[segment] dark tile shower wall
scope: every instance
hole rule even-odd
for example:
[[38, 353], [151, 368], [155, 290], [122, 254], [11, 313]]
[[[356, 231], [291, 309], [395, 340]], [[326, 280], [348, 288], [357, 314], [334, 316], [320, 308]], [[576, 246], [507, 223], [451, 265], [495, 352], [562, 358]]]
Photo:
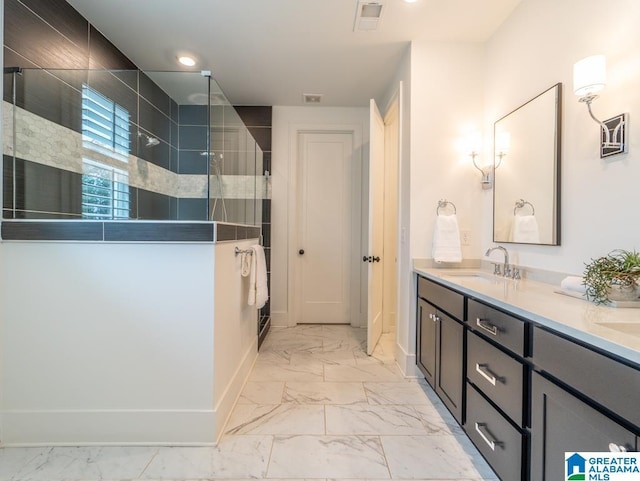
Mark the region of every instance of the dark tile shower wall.
[[[272, 107], [268, 106], [235, 106], [236, 110], [248, 129], [260, 147], [263, 151], [263, 170], [271, 172], [272, 127]], [[271, 269], [271, 199], [262, 199], [262, 226], [263, 243], [267, 265], [269, 293], [271, 291], [270, 279]], [[270, 326], [270, 300], [260, 311], [259, 318], [259, 338], [261, 343]]]
[[[4, 66], [47, 70], [29, 70], [18, 76], [5, 75], [3, 97], [5, 101], [12, 102], [13, 78], [16, 82], [16, 103], [19, 107], [50, 121], [78, 132], [82, 132], [82, 84], [89, 84], [129, 111], [131, 118], [130, 130], [131, 154], [168, 170], [178, 173], [179, 124], [178, 105], [132, 62], [64, 0], [4, 0]], [[31, 217], [76, 218], [81, 217], [81, 184], [76, 181], [61, 185], [57, 191], [48, 190], [41, 195], [36, 186], [56, 169], [17, 158], [17, 164], [27, 166], [34, 180], [15, 186], [26, 189], [14, 201], [12, 192], [3, 196], [3, 217], [13, 217], [13, 210], [18, 208], [17, 218]], [[175, 214], [174, 220], [183, 210], [188, 218], [194, 218], [193, 207], [178, 207], [180, 199], [131, 187], [131, 218], [146, 219], [158, 219], [160, 215]], [[138, 131], [157, 138], [161, 143], [152, 147], [146, 147], [146, 140], [138, 137]], [[80, 176], [69, 172], [54, 173], [54, 178]], [[95, 72], [86, 69], [115, 69], [121, 72]], [[12, 189], [7, 180], [5, 167], [5, 191]], [[53, 202], [51, 197], [56, 194], [61, 196]], [[207, 218], [204, 213], [200, 220]]]

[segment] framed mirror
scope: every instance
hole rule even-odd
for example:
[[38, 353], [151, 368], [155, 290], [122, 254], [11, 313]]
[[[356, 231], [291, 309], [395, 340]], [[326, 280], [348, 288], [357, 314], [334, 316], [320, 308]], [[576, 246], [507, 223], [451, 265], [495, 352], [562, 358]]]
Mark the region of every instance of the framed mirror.
[[494, 221], [493, 242], [550, 245], [560, 245], [560, 166], [561, 138], [561, 106], [562, 84], [558, 83], [495, 122], [494, 129]]

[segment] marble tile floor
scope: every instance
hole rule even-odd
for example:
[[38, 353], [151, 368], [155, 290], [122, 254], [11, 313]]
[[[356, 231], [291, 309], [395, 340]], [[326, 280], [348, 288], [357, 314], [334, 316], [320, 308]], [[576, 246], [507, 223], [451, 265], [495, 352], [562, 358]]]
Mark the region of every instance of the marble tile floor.
[[161, 481], [246, 480], [252, 479], [333, 481], [366, 480], [492, 481], [498, 479], [430, 388], [423, 382], [403, 378], [393, 358], [394, 335], [384, 335], [372, 356], [365, 355], [366, 331], [345, 326], [303, 325], [293, 328], [272, 330], [265, 341], [252, 372], [226, 426], [223, 438], [216, 447], [92, 447], [0, 448], [0, 481]]

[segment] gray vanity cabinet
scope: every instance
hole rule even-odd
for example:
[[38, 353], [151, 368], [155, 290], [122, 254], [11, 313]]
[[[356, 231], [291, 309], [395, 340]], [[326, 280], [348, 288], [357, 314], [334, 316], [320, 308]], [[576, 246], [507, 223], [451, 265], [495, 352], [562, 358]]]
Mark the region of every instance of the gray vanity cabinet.
[[536, 326], [533, 333], [533, 359], [536, 371], [532, 381], [532, 412], [531, 479], [543, 481], [557, 480], [564, 472], [564, 453], [573, 451], [602, 452], [617, 450], [635, 451], [639, 448], [637, 435], [640, 431], [640, 413], [638, 407], [640, 392], [640, 370], [623, 363], [591, 348], [578, 344], [555, 333]]
[[[418, 278], [418, 302], [417, 365], [427, 380], [459, 423], [462, 423], [462, 415], [464, 376], [464, 328], [461, 322], [450, 314], [457, 314], [462, 318], [464, 310], [464, 299], [462, 295], [422, 278]], [[443, 311], [446, 306], [447, 312]]]
[[436, 312], [434, 307], [421, 299], [418, 299], [418, 339], [417, 360], [418, 366], [428, 383], [435, 389], [436, 381], [436, 350], [437, 328], [437, 322], [434, 321], [433, 317]]
[[465, 431], [470, 438], [502, 480], [526, 480], [528, 475], [526, 460], [528, 441], [527, 420], [527, 403], [529, 368], [523, 357], [527, 349], [530, 325], [526, 322], [474, 299], [467, 300], [467, 348], [466, 352], [467, 374], [466, 393], [467, 397]]
[[574, 396], [566, 390], [535, 372], [532, 383], [532, 421], [531, 480], [542, 481], [556, 481], [564, 476], [564, 453], [573, 451], [594, 452], [608, 452], [612, 444], [630, 451], [637, 451], [637, 438], [633, 433], [600, 412]]
[[613, 450], [637, 451], [640, 445], [640, 367], [607, 351], [568, 335], [559, 333], [533, 319], [522, 318], [485, 300], [475, 299], [473, 293], [462, 294], [430, 280], [418, 276], [417, 364], [420, 370], [502, 481], [556, 481], [564, 476], [564, 452], [599, 452]]

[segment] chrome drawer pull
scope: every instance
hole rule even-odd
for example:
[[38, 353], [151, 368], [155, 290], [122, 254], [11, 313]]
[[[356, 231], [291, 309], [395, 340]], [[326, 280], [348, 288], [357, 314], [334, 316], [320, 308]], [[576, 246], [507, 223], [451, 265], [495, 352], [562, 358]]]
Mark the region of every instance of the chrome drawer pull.
[[475, 429], [482, 438], [490, 448], [493, 451], [495, 451], [496, 441], [490, 439], [491, 435], [487, 432], [487, 434], [483, 433], [483, 429], [485, 429], [486, 425], [486, 423], [477, 423], [476, 421], [475, 425]]
[[481, 319], [478, 317], [476, 321], [477, 326], [481, 328], [483, 330], [495, 336], [497, 336], [498, 332], [498, 330], [497, 326], [493, 325], [490, 323]]
[[496, 386], [496, 383], [497, 377], [491, 373], [488, 369], [486, 369], [488, 365], [486, 364], [482, 364], [476, 363], [475, 367], [476, 371], [490, 383], [494, 386]]

